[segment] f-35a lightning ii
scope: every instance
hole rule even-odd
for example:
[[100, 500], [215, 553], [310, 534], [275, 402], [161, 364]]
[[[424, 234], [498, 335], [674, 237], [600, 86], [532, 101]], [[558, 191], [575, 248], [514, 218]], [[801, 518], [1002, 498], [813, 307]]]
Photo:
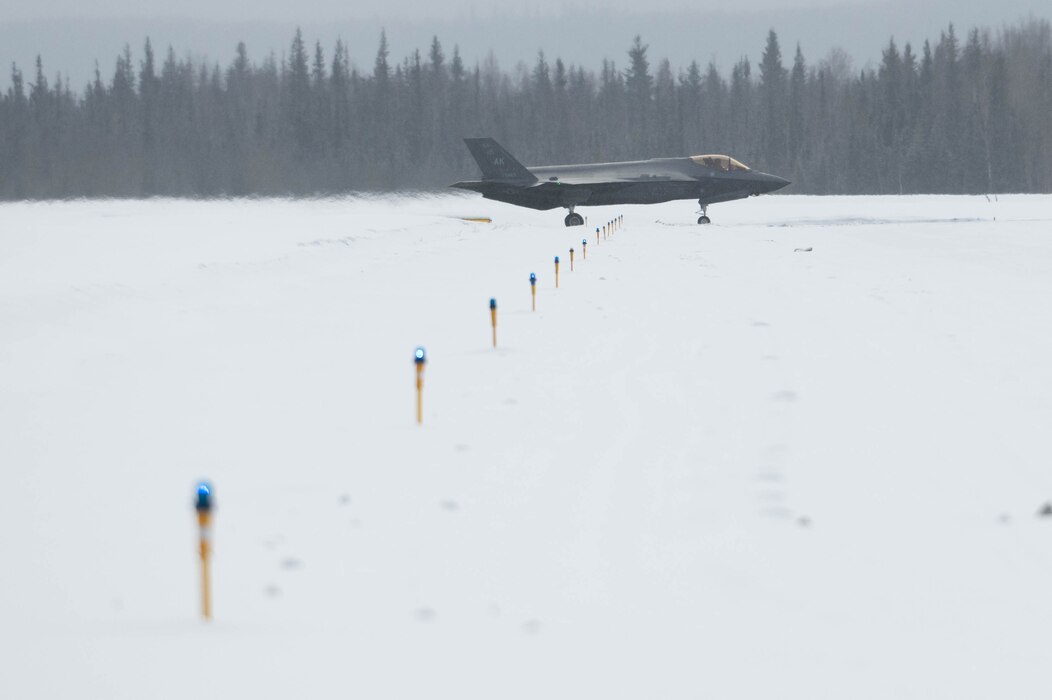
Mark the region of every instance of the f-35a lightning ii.
[[698, 224], [708, 224], [707, 207], [711, 204], [730, 201], [772, 192], [791, 184], [783, 178], [752, 170], [733, 158], [722, 155], [712, 155], [592, 164], [525, 167], [492, 138], [469, 138], [464, 141], [482, 171], [483, 180], [458, 182], [451, 186], [479, 192], [486, 198], [540, 210], [564, 207], [570, 211], [565, 220], [566, 227], [583, 225], [584, 218], [575, 212], [576, 206], [657, 203], [675, 200], [697, 199], [701, 209]]

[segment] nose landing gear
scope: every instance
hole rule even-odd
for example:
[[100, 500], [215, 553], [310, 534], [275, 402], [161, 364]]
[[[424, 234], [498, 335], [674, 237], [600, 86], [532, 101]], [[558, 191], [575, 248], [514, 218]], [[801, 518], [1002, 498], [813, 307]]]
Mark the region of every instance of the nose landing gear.
[[702, 215], [698, 217], [697, 223], [700, 225], [706, 225], [711, 223], [710, 219], [707, 215], [707, 205], [703, 202], [699, 200], [700, 211], [698, 212]]

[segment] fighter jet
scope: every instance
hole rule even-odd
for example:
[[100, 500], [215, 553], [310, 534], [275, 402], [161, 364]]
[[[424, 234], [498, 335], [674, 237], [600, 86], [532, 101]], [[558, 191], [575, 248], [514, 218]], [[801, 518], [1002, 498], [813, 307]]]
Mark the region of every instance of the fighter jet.
[[575, 211], [575, 207], [622, 204], [647, 204], [678, 200], [697, 199], [700, 207], [699, 225], [711, 223], [706, 211], [709, 205], [772, 192], [791, 184], [783, 178], [752, 170], [733, 158], [721, 154], [610, 163], [525, 167], [492, 138], [467, 138], [465, 143], [482, 171], [483, 180], [457, 182], [451, 186], [479, 192], [486, 198], [540, 210], [562, 207], [570, 211], [565, 218], [566, 227], [583, 225], [584, 218]]

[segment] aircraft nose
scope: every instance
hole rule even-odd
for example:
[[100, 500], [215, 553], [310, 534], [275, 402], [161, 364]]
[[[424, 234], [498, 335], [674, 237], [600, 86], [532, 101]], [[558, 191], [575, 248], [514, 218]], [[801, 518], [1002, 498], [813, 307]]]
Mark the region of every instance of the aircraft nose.
[[764, 192], [773, 192], [788, 186], [791, 182], [783, 178], [771, 174], [763, 173], [762, 182], [765, 188]]

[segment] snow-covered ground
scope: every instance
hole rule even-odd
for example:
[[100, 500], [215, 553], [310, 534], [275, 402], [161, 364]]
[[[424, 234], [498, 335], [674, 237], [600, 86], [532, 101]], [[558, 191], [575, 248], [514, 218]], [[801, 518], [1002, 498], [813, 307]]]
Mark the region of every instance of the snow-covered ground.
[[[764, 198], [712, 207], [713, 226], [695, 226], [692, 203], [586, 210], [589, 228], [565, 229], [560, 211], [532, 212], [467, 196], [320, 201], [86, 202], [0, 205], [0, 554], [0, 698], [1052, 698], [1052, 519], [1036, 516], [1052, 490], [1052, 197]], [[213, 480], [216, 498], [214, 622], [199, 621], [193, 487], [201, 476]], [[423, 426], [414, 424], [413, 348], [428, 348]], [[593, 229], [620, 212], [625, 228], [597, 245]], [[499, 302], [499, 350], [490, 348], [489, 297]], [[538, 273], [537, 312], [530, 312], [529, 272]], [[559, 290], [553, 287], [553, 256], [562, 258]], [[470, 215], [493, 216], [492, 225], [461, 222]]]

